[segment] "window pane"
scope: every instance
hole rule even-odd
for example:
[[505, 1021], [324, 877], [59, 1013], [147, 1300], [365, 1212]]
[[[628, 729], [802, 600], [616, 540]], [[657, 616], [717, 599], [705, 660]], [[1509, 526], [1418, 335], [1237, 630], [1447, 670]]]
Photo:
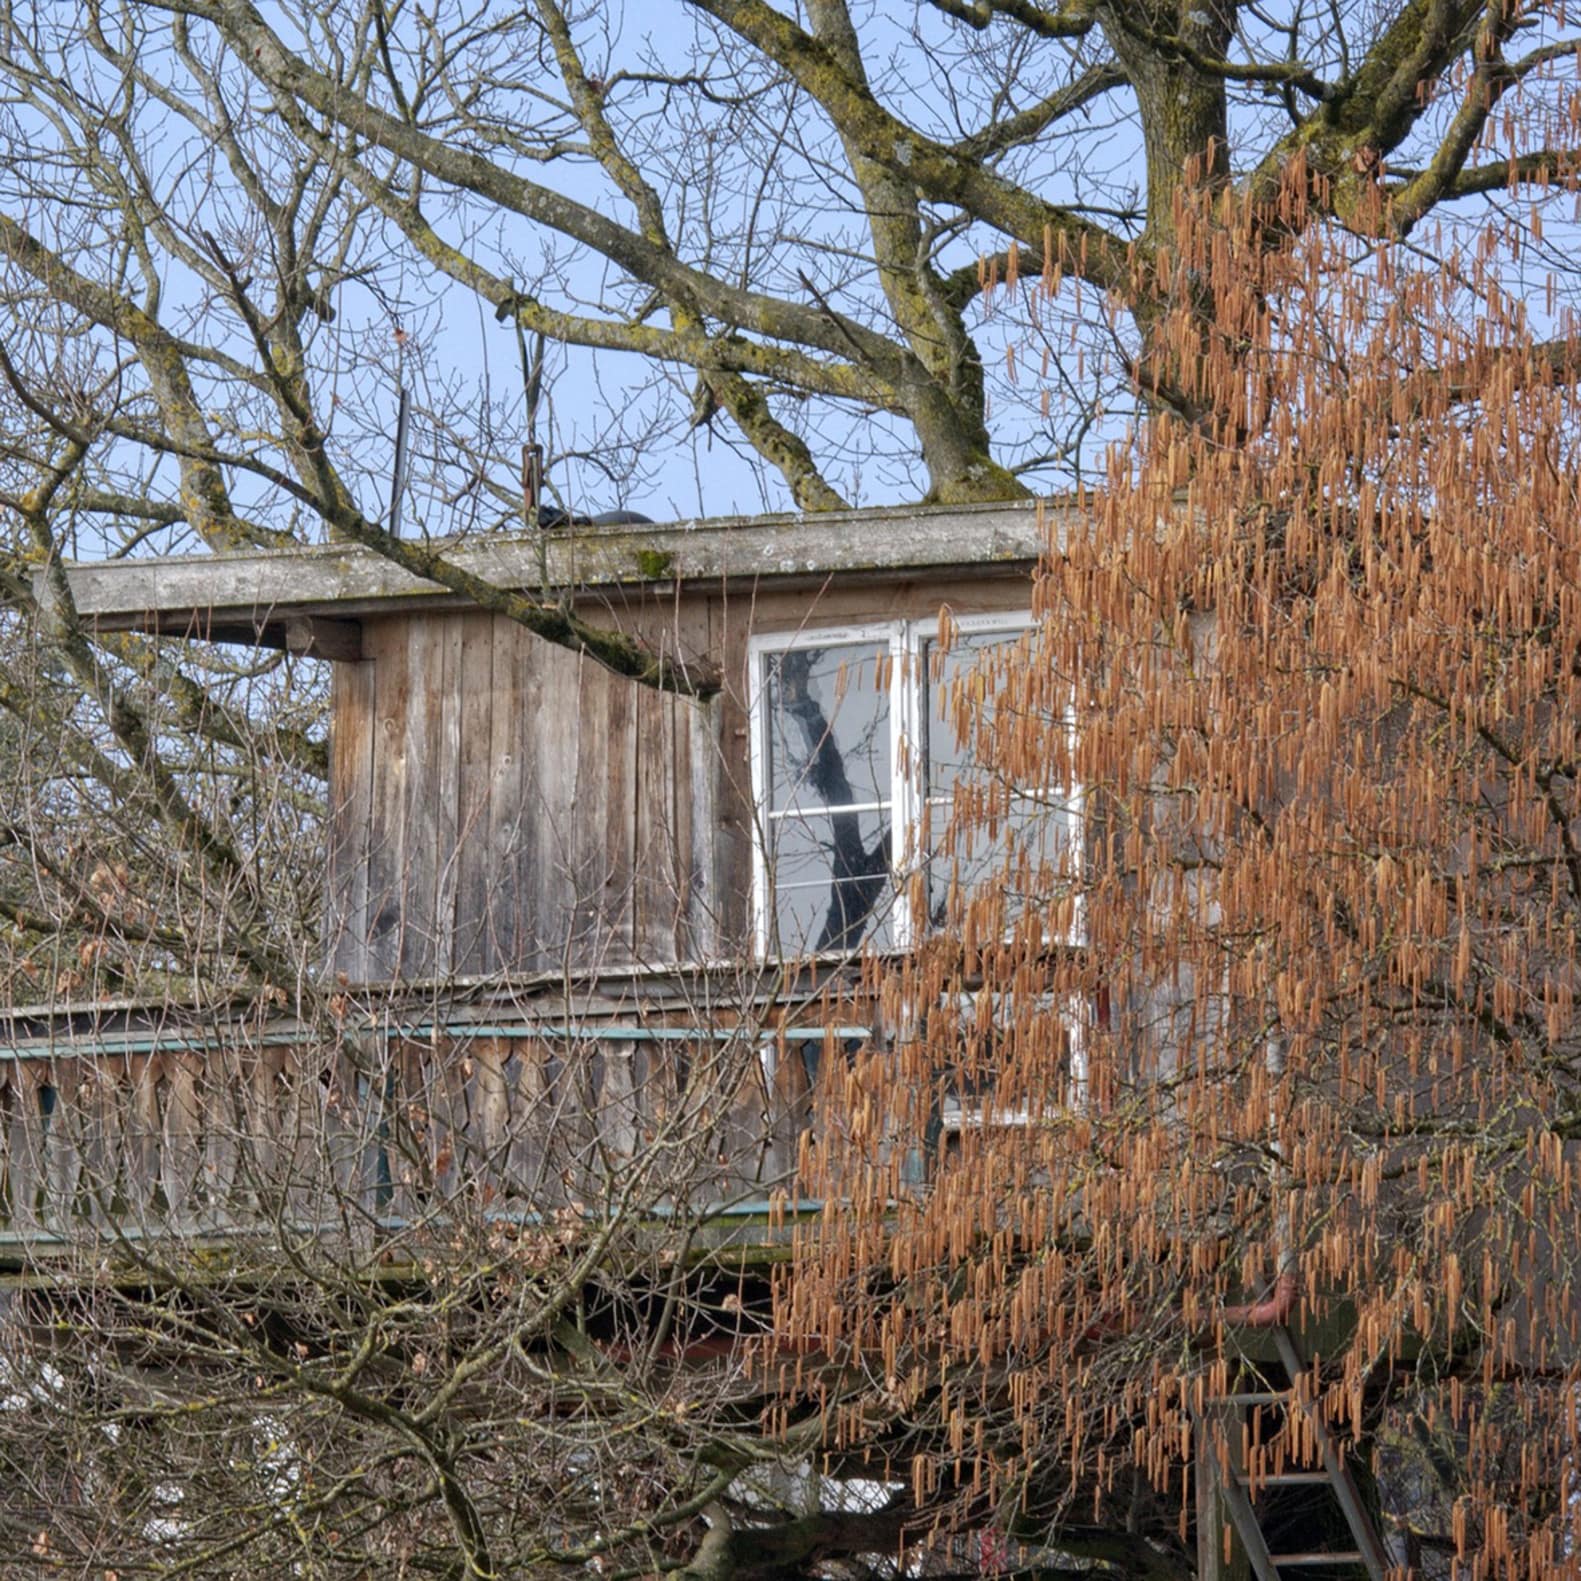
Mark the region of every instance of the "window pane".
[[1060, 876], [1069, 877], [1073, 854], [1070, 849], [1077, 830], [1075, 807], [1069, 799], [1056, 793], [1046, 798], [1009, 797], [1008, 805], [994, 806], [962, 799], [959, 808], [947, 799], [928, 804], [928, 926], [945, 924], [952, 892], [963, 896], [1002, 876], [1009, 924], [1027, 902], [1048, 897], [1064, 888]]
[[1024, 630], [958, 634], [947, 650], [934, 643], [923, 644], [923, 702], [926, 820], [923, 849], [928, 856], [927, 925], [937, 927], [951, 919], [951, 895], [964, 900], [991, 882], [1000, 884], [1005, 904], [1000, 926], [1009, 927], [1026, 905], [1048, 900], [1069, 887], [1057, 879], [1071, 867], [1071, 844], [1077, 837], [1075, 788], [1058, 783], [1062, 767], [1048, 762], [1046, 784], [1020, 778], [1010, 783], [1003, 767], [977, 762], [976, 752], [995, 734], [996, 717], [1009, 676], [1019, 668], [1029, 637]]
[[992, 650], [1009, 648], [1021, 641], [1024, 635], [1020, 630], [958, 634], [946, 650], [933, 641], [923, 644], [924, 707], [921, 712], [926, 739], [929, 794], [947, 794], [960, 775], [973, 766], [974, 734], [981, 717], [992, 713], [996, 694], [1003, 688]]
[[777, 948], [781, 954], [852, 948], [868, 940], [888, 946], [894, 893], [890, 870], [889, 810], [861, 813], [833, 810], [827, 814], [770, 819], [767, 828], [774, 914], [779, 933]]
[[804, 647], [765, 656], [769, 806], [773, 810], [888, 802], [891, 796], [890, 707], [887, 679], [888, 645], [866, 642], [822, 647]]

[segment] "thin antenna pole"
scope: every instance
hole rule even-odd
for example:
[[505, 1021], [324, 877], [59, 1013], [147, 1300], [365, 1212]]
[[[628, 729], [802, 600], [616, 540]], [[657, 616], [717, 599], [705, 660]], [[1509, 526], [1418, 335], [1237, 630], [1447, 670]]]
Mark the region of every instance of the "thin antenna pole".
[[407, 389], [403, 384], [400, 388], [391, 491], [389, 517], [391, 537], [401, 537], [401, 508], [405, 485], [409, 404]]
[[522, 446], [522, 467], [521, 471], [524, 525], [530, 530], [538, 525], [541, 500], [543, 461], [543, 445], [530, 442]]
[[542, 389], [545, 337], [542, 331], [535, 332], [531, 354], [528, 349], [525, 331], [518, 314], [516, 325], [524, 388], [524, 418], [525, 438], [522, 453], [523, 526], [530, 532], [540, 527], [544, 463], [544, 450], [537, 438], [537, 417]]

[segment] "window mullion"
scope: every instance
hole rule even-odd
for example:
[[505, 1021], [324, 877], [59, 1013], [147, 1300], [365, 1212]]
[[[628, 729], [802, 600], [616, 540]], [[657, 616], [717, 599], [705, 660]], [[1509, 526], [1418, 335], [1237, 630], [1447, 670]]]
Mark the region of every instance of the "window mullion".
[[894, 898], [897, 940], [901, 948], [910, 948], [919, 941], [922, 930], [912, 912], [911, 884], [906, 880], [918, 857], [917, 836], [919, 826], [918, 767], [918, 644], [916, 622], [898, 622], [893, 630], [894, 674], [891, 708], [893, 731], [891, 760], [893, 767], [892, 869], [895, 876]]
[[753, 822], [751, 844], [752, 891], [751, 900], [752, 927], [757, 953], [768, 954], [775, 937], [772, 912], [772, 886], [769, 869], [770, 794], [769, 790], [767, 685], [766, 668], [769, 646], [759, 638], [748, 642], [747, 708], [748, 738]]

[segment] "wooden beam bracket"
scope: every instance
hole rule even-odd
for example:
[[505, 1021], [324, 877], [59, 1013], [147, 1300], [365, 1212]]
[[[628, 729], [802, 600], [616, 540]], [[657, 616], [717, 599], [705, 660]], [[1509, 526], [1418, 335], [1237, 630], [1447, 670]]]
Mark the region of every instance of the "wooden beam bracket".
[[293, 615], [285, 621], [285, 648], [294, 655], [344, 662], [357, 662], [363, 658], [362, 628], [359, 622]]

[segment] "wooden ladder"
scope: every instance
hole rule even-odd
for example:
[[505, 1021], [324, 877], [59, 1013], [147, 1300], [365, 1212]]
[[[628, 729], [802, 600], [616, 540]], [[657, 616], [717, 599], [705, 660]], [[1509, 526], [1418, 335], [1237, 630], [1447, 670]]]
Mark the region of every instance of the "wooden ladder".
[[[1372, 1581], [1385, 1581], [1390, 1566], [1382, 1541], [1316, 1400], [1303, 1398], [1296, 1383], [1304, 1368], [1289, 1330], [1280, 1325], [1270, 1330], [1289, 1379], [1288, 1390], [1233, 1393], [1208, 1399], [1202, 1425], [1218, 1437], [1218, 1444], [1210, 1443], [1211, 1457], [1221, 1469], [1217, 1490], [1257, 1581], [1292, 1581], [1292, 1573], [1337, 1566], [1364, 1566]], [[1271, 1553], [1252, 1494], [1258, 1488], [1295, 1485], [1329, 1488], [1355, 1543], [1351, 1549]], [[1304, 1413], [1322, 1468], [1251, 1475], [1240, 1462], [1240, 1425], [1246, 1407], [1283, 1405], [1289, 1419], [1297, 1411]]]

